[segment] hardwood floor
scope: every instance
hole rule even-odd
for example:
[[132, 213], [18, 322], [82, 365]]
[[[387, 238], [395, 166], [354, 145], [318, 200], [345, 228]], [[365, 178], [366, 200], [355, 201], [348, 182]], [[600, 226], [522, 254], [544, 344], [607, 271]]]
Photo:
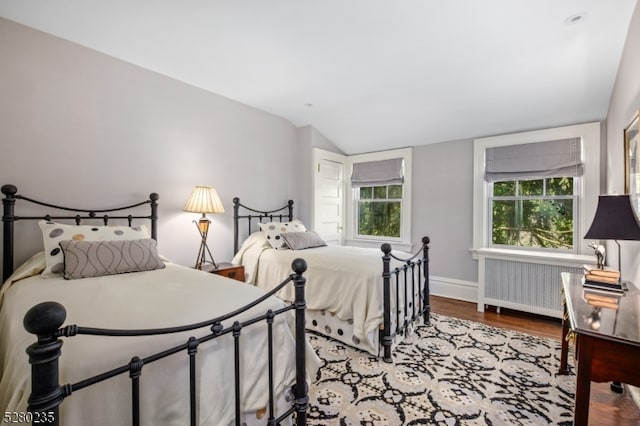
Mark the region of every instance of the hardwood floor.
[[[561, 335], [561, 323], [559, 319], [545, 317], [503, 309], [498, 314], [493, 306], [483, 313], [477, 312], [476, 304], [435, 296], [431, 296], [431, 303], [432, 312], [454, 317], [471, 320], [494, 326], [512, 329], [547, 338], [560, 339]], [[629, 396], [626, 390], [622, 395], [611, 392], [608, 383], [591, 383], [591, 394], [589, 420], [589, 425], [598, 426], [621, 426], [640, 425], [640, 410]]]

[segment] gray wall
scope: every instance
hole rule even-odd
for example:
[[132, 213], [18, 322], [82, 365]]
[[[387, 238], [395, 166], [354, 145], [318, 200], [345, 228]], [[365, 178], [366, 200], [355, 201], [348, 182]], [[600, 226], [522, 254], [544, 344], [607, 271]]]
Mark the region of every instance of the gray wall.
[[[228, 99], [176, 81], [130, 64], [0, 18], [0, 159], [0, 184], [14, 183], [22, 194], [63, 205], [72, 203], [81, 207], [111, 207], [145, 198], [151, 191], [160, 193], [159, 251], [176, 262], [187, 265], [194, 264], [200, 238], [192, 222], [198, 215], [181, 211], [194, 184], [215, 185], [227, 210], [224, 214], [210, 215], [212, 225], [209, 242], [216, 261], [230, 260], [232, 253], [232, 198], [237, 195], [245, 202], [260, 206], [280, 206], [294, 196], [295, 174], [291, 165], [295, 163], [297, 134], [296, 128], [286, 120]], [[18, 249], [17, 263], [37, 249], [32, 244]]]
[[[624, 153], [623, 130], [640, 108], [640, 54], [640, 4], [638, 4], [632, 17], [609, 108], [607, 119], [607, 193], [624, 194]], [[630, 241], [621, 241], [622, 274], [624, 279], [631, 280], [640, 285], [640, 242]], [[609, 263], [617, 266], [617, 247], [611, 243], [607, 245], [610, 258]]]
[[469, 250], [472, 246], [473, 140], [461, 140], [414, 147], [413, 158], [412, 240], [417, 244], [424, 235], [430, 236], [430, 274], [440, 277], [473, 282], [478, 282], [477, 261], [473, 260]]
[[[304, 221], [310, 220], [311, 198], [311, 151], [314, 146], [340, 153], [336, 147], [311, 125], [298, 129], [281, 118], [0, 18], [0, 94], [0, 183], [15, 183], [24, 194], [61, 203], [82, 201], [83, 205], [108, 207], [121, 202], [135, 201], [153, 191], [161, 192], [160, 251], [178, 263], [193, 264], [199, 239], [191, 221], [197, 216], [182, 211], [182, 207], [194, 184], [212, 184], [218, 189], [227, 210], [224, 214], [211, 216], [213, 229], [209, 240], [216, 260], [228, 260], [232, 253], [231, 198], [238, 196], [249, 205], [278, 207], [290, 198], [296, 200], [298, 216]], [[446, 278], [477, 282], [477, 266], [470, 253], [472, 228], [472, 140], [464, 140], [414, 147], [413, 241], [426, 234], [432, 238], [431, 274]], [[607, 192], [624, 192], [622, 130], [640, 104], [640, 56], [634, 53], [640, 49], [640, 17], [637, 9], [633, 17], [607, 120]], [[640, 242], [623, 242], [623, 268], [639, 283]], [[20, 250], [21, 261], [34, 247]]]

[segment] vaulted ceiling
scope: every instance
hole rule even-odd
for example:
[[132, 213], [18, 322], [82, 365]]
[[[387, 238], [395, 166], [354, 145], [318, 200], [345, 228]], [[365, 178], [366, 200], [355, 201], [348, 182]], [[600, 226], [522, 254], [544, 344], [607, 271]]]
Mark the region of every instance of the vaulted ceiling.
[[601, 120], [606, 115], [635, 0], [396, 0], [186, 0], [0, 0], [1, 16], [288, 119], [297, 126], [312, 125], [348, 154]]

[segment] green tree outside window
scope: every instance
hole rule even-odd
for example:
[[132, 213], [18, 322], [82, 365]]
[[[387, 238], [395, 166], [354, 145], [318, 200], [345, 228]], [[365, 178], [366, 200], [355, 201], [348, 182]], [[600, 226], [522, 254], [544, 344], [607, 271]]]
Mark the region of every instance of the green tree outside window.
[[491, 240], [494, 245], [516, 246], [523, 247], [561, 249], [572, 249], [574, 245], [574, 212], [575, 206], [573, 177], [556, 177], [543, 179], [506, 181], [497, 182], [493, 183], [493, 195], [491, 199], [491, 207], [492, 231]]
[[403, 189], [402, 185], [386, 185], [382, 186], [363, 187], [359, 188], [359, 193], [357, 205], [358, 235], [365, 236], [400, 237], [401, 221], [402, 197]]

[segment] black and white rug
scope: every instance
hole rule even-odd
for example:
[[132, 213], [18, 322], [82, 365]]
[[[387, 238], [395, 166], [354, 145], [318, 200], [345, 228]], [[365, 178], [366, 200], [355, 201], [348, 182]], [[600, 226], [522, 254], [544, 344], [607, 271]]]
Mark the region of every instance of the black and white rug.
[[309, 333], [307, 337], [324, 363], [310, 391], [309, 425], [387, 425], [391, 426], [424, 424], [433, 425], [572, 425], [575, 382], [575, 375], [563, 376], [557, 375], [561, 341], [542, 338], [461, 319], [432, 314], [431, 326], [419, 326], [414, 333], [396, 348], [392, 363], [387, 363], [368, 354], [317, 334]]

